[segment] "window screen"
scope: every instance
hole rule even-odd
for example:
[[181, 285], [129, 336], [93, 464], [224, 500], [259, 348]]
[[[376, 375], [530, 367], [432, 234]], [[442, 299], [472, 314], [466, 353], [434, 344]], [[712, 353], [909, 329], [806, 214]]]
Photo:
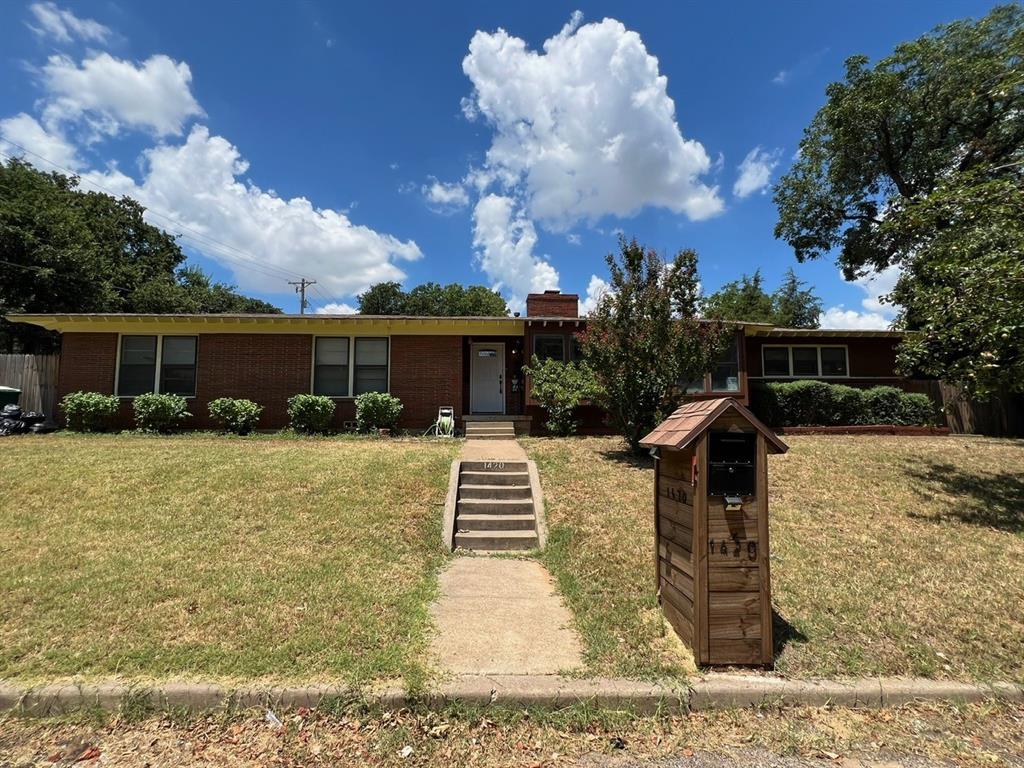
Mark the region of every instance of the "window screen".
[[711, 389], [715, 392], [734, 392], [739, 391], [739, 351], [736, 336], [733, 335], [732, 341], [712, 370], [711, 381]]
[[561, 362], [565, 362], [565, 337], [560, 335], [544, 335], [534, 337], [534, 353], [539, 359], [542, 362], [549, 359]]
[[847, 351], [845, 347], [823, 347], [820, 349], [821, 357], [821, 376], [847, 376], [848, 372]]
[[763, 353], [763, 376], [790, 376], [789, 361], [789, 348], [785, 347], [764, 347], [762, 351]]
[[154, 391], [156, 371], [157, 336], [122, 336], [121, 341], [120, 360], [118, 376], [118, 396], [133, 396]]
[[356, 338], [355, 343], [355, 364], [353, 394], [357, 396], [366, 392], [387, 392], [388, 382], [388, 338]]
[[818, 349], [815, 347], [792, 347], [793, 373], [794, 376], [819, 376], [818, 363]]
[[196, 380], [196, 354], [197, 338], [193, 336], [167, 336], [162, 338], [160, 391], [164, 393], [191, 396], [195, 396]]
[[314, 374], [313, 393], [319, 395], [342, 397], [349, 395], [349, 338], [316, 338], [315, 345]]

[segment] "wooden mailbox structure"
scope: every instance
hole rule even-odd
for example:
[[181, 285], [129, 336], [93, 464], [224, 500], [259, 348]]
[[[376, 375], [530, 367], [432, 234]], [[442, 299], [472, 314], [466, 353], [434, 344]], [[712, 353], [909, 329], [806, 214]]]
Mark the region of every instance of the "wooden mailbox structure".
[[773, 647], [768, 535], [767, 453], [785, 453], [789, 448], [747, 409], [730, 397], [689, 402], [681, 407], [640, 442], [655, 454], [655, 550], [656, 584], [663, 612], [681, 639], [692, 648], [698, 664], [773, 665]]

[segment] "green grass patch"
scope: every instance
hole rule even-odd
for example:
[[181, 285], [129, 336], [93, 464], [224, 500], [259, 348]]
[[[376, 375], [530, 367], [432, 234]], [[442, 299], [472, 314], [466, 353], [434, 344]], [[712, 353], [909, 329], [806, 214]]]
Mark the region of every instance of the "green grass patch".
[[0, 501], [4, 530], [0, 576], [0, 678], [31, 680], [68, 677], [207, 678], [226, 680], [339, 680], [354, 685], [400, 676], [415, 690], [429, 674], [425, 658], [428, 605], [436, 589], [435, 573], [447, 556], [440, 545], [441, 513], [455, 444], [436, 441], [361, 439], [276, 440], [184, 436], [155, 438], [127, 435], [80, 438], [64, 435], [4, 439]]
[[[777, 670], [791, 676], [916, 675], [941, 678], [1024, 680], [1024, 484], [1024, 441], [968, 437], [792, 436], [789, 454], [769, 458], [773, 597], [776, 621]], [[529, 439], [526, 451], [537, 461], [544, 489], [550, 530], [549, 549], [542, 555], [575, 613], [590, 673], [655, 675], [676, 674], [687, 666], [686, 654], [668, 655], [657, 622], [650, 619], [654, 601], [652, 462], [627, 456], [615, 438]]]

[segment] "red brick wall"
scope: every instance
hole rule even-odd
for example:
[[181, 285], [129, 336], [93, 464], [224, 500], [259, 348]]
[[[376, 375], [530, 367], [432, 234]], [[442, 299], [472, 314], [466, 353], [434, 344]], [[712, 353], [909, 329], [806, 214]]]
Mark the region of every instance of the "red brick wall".
[[[212, 427], [207, 408], [209, 401], [221, 397], [249, 398], [265, 407], [259, 426], [262, 430], [287, 427], [287, 399], [293, 395], [311, 391], [312, 336], [302, 334], [199, 334], [197, 350], [197, 396], [189, 400], [189, 409], [193, 416], [188, 426], [199, 428]], [[425, 428], [435, 421], [438, 406], [453, 405], [458, 416], [462, 414], [462, 336], [392, 336], [391, 341], [391, 391], [405, 405], [400, 427]], [[113, 393], [117, 353], [117, 334], [66, 333], [63, 337], [57, 396], [78, 390]], [[337, 399], [334, 424], [339, 427], [356, 417], [352, 399]], [[133, 426], [131, 400], [125, 399], [116, 426], [127, 429]]]
[[578, 294], [547, 293], [528, 294], [526, 301], [527, 317], [559, 317], [574, 318], [578, 317]]
[[435, 421], [438, 407], [445, 405], [454, 406], [456, 419], [463, 414], [462, 384], [463, 350], [462, 336], [398, 336], [391, 336], [390, 392], [402, 401], [404, 406], [400, 426], [407, 428], [426, 428]]

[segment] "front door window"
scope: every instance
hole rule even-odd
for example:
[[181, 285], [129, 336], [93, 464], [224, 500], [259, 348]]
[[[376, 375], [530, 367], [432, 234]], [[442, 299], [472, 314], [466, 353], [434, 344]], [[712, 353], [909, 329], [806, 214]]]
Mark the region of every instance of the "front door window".
[[479, 344], [473, 346], [471, 352], [471, 409], [473, 413], [504, 413], [504, 344]]

